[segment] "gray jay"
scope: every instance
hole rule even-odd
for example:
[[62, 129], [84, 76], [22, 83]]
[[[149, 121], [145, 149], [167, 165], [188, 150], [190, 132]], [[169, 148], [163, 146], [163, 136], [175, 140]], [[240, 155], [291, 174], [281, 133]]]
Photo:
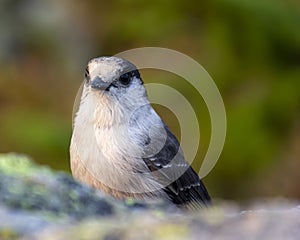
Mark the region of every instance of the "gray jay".
[[70, 158], [72, 174], [77, 179], [120, 199], [130, 197], [147, 201], [163, 199], [180, 206], [202, 206], [210, 203], [210, 197], [205, 187], [197, 174], [187, 162], [184, 157], [178, 141], [150, 104], [139, 72], [135, 66], [127, 60], [115, 57], [101, 57], [90, 60], [86, 69], [84, 85], [79, 107], [74, 119], [74, 123], [70, 149]]

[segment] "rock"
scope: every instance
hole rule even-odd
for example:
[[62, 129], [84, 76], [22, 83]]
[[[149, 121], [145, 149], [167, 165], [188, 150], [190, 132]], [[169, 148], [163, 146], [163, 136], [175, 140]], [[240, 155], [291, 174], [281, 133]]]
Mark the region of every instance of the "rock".
[[117, 201], [75, 181], [71, 176], [65, 173], [51, 171], [49, 168], [35, 165], [31, 160], [22, 155], [10, 154], [6, 155], [0, 155], [0, 219], [6, 219], [0, 223], [0, 239], [2, 239], [1, 234], [21, 235], [43, 230], [45, 228], [54, 225], [58, 225], [82, 219], [86, 217], [92, 217], [101, 216], [106, 217], [114, 214]]
[[35, 239], [51, 240], [52, 239], [106, 239], [129, 239], [133, 240], [144, 239], [201, 239], [243, 240], [262, 239], [276, 239], [280, 240], [285, 239], [299, 239], [300, 228], [300, 216], [299, 209], [294, 208], [283, 210], [260, 210], [230, 213], [225, 205], [219, 208], [217, 207], [197, 213], [182, 213], [172, 214], [158, 213], [151, 211], [136, 212], [120, 218], [100, 219], [88, 219], [66, 229], [58, 228], [49, 230], [39, 235]]
[[260, 201], [250, 206], [248, 211], [241, 211], [241, 207], [236, 204], [222, 201], [215, 203], [213, 207], [196, 211], [186, 211], [175, 208], [166, 203], [148, 204], [129, 199], [123, 202], [115, 199], [80, 183], [76, 182], [69, 174], [53, 171], [47, 167], [35, 165], [27, 156], [12, 154], [0, 154], [0, 239], [72, 239], [181, 239], [240, 239], [244, 240], [251, 239], [299, 239], [300, 233], [300, 207], [295, 203], [287, 200], [275, 201]]
[[59, 172], [55, 173], [46, 167], [40, 167], [36, 165], [26, 157], [11, 154], [6, 156], [0, 155], [0, 203], [11, 209], [18, 210], [23, 210], [33, 212], [47, 212], [48, 215], [59, 216], [66, 216], [77, 219], [80, 219], [87, 216], [105, 216], [113, 214], [113, 208], [112, 203], [113, 199], [106, 198], [99, 192], [97, 192], [93, 189], [78, 183], [70, 176], [65, 173]]

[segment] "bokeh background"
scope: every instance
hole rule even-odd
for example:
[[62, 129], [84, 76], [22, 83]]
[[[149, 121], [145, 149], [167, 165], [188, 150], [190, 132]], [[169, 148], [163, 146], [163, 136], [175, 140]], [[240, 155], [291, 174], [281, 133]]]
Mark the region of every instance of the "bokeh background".
[[[213, 77], [223, 97], [227, 113], [228, 129], [224, 150], [215, 168], [204, 180], [213, 197], [243, 201], [254, 198], [277, 197], [300, 198], [300, 4], [298, 0], [218, 0], [204, 1], [154, 0], [150, 1], [126, 0], [113, 1], [37, 0], [1, 0], [0, 5], [0, 152], [16, 152], [29, 154], [36, 162], [69, 172], [69, 155], [68, 150], [72, 129], [72, 112], [74, 100], [78, 89], [82, 82], [86, 63], [94, 56], [111, 55], [133, 48], [149, 46], [171, 48], [186, 54], [198, 61]], [[159, 82], [176, 88], [191, 102], [198, 116], [201, 130], [201, 144], [196, 160], [192, 163], [198, 171], [210, 139], [210, 124], [208, 112], [202, 99], [191, 85], [171, 73], [148, 70], [141, 72], [145, 82]], [[180, 130], [176, 117], [162, 106], [154, 106], [175, 133], [180, 137]]]

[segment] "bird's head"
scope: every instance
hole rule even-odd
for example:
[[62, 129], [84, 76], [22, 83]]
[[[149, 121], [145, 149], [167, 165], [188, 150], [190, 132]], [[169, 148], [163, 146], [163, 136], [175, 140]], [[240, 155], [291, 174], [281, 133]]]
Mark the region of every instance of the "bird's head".
[[82, 109], [87, 115], [96, 114], [100, 120], [106, 119], [107, 121], [106, 125], [111, 124], [114, 122], [119, 122], [125, 119], [128, 121], [133, 118], [138, 110], [144, 106], [149, 105], [149, 103], [145, 88], [139, 72], [134, 64], [124, 59], [116, 57], [100, 57], [90, 60], [87, 66], [85, 74], [85, 81], [83, 89], [83, 93], [81, 99], [81, 105], [85, 105]]
[[143, 82], [137, 69], [135, 65], [128, 61], [124, 59], [116, 57], [101, 57], [90, 60], [88, 64], [85, 73], [85, 83], [84, 87], [88, 94], [92, 94], [110, 101], [116, 101], [120, 104], [130, 103], [143, 100], [140, 98], [147, 98], [145, 89], [143, 85]]

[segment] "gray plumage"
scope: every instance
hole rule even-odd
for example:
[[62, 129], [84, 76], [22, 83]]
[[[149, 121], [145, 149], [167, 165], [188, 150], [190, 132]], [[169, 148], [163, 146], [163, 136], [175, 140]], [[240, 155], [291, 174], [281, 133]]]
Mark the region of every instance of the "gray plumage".
[[70, 150], [72, 175], [78, 179], [118, 198], [132, 197], [145, 200], [166, 199], [177, 205], [206, 205], [211, 201], [207, 191], [198, 176], [185, 160], [179, 144], [176, 138], [150, 105], [140, 74], [133, 64], [123, 59], [114, 57], [101, 57], [90, 61], [86, 71], [85, 82], [79, 108], [75, 118]]

